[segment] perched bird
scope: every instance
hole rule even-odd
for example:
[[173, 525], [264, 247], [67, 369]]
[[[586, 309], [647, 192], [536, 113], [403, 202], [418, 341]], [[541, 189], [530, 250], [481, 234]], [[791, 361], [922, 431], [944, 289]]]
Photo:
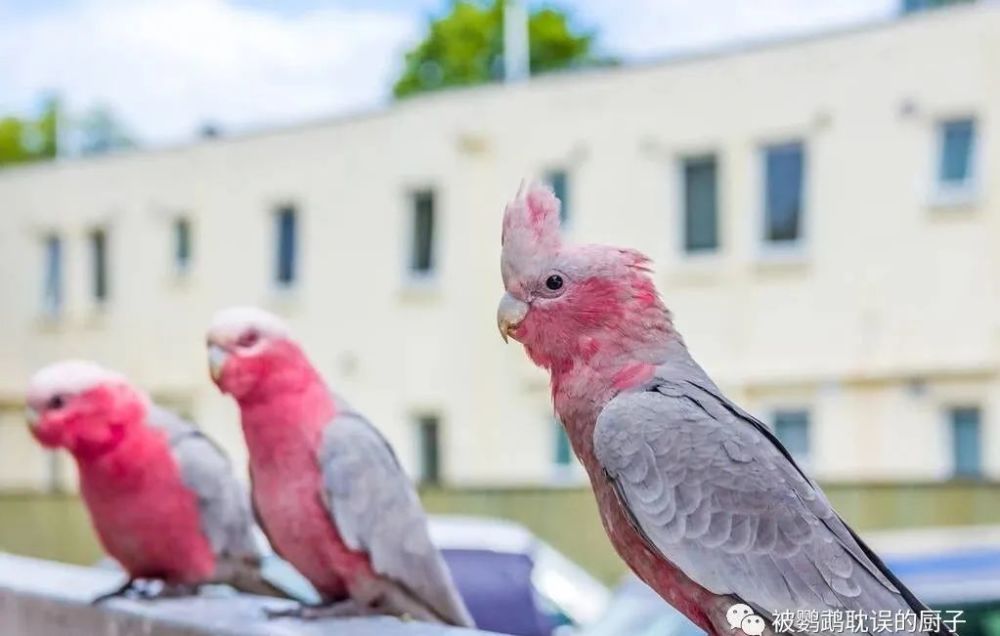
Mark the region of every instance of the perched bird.
[[369, 422], [331, 392], [281, 320], [256, 308], [234, 308], [217, 313], [207, 334], [210, 373], [220, 389], [237, 400], [249, 453], [253, 504], [261, 525], [276, 551], [296, 568], [315, 586], [325, 605], [276, 614], [306, 617], [374, 613], [405, 616], [424, 621], [469, 626], [473, 624], [439, 551], [430, 541], [426, 518], [416, 492], [386, 440]]
[[497, 321], [502, 337], [519, 340], [533, 362], [549, 371], [554, 407], [591, 481], [605, 528], [614, 547], [636, 574], [693, 622], [711, 634], [732, 634], [725, 612], [736, 603], [745, 603], [770, 623], [778, 612], [820, 611], [917, 613], [925, 608], [834, 511], [821, 489], [798, 465], [764, 424], [728, 399], [690, 355], [650, 277], [650, 261], [637, 251], [600, 245], [570, 245], [560, 236], [559, 201], [546, 186], [524, 186], [506, 208], [503, 220], [501, 270], [506, 293], [499, 303]]
[[121, 564], [129, 578], [121, 588], [94, 601], [145, 590], [139, 583], [149, 580], [163, 580], [162, 596], [193, 593], [204, 583], [225, 583], [248, 593], [283, 597], [287, 595], [262, 577], [248, 495], [232, 474], [225, 454], [187, 421], [155, 405], [121, 375], [88, 361], [64, 361], [42, 368], [31, 378], [27, 393], [27, 416], [33, 436], [47, 448], [66, 448], [75, 458], [79, 472], [81, 493], [98, 536], [106, 552]]

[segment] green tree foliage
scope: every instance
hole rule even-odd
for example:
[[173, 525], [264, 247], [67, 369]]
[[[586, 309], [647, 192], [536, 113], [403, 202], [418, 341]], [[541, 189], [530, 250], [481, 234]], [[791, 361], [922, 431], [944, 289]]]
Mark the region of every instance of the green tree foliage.
[[49, 159], [56, 156], [58, 144], [57, 123], [59, 116], [59, 101], [53, 98], [47, 100], [39, 116], [34, 119], [27, 119], [10, 116], [0, 118], [0, 166]]
[[[394, 86], [394, 94], [398, 98], [449, 87], [472, 85], [501, 79], [503, 72], [503, 0], [456, 0], [447, 14], [430, 22], [428, 33], [424, 40], [406, 54], [404, 71]], [[568, 68], [610, 62], [592, 56], [593, 33], [574, 33], [565, 13], [553, 8], [542, 8], [530, 12], [528, 28], [530, 45], [530, 71], [534, 74]]]
[[31, 156], [26, 149], [23, 141], [26, 137], [25, 122], [15, 117], [0, 118], [0, 165], [18, 163], [31, 160]]
[[[108, 107], [97, 106], [78, 117], [72, 117], [64, 111], [58, 99], [51, 98], [45, 101], [40, 113], [34, 118], [28, 118], [11, 116], [0, 117], [0, 166], [52, 159], [59, 154], [84, 155], [100, 154], [135, 146], [134, 142]], [[63, 143], [67, 144], [69, 149], [59, 147]]]

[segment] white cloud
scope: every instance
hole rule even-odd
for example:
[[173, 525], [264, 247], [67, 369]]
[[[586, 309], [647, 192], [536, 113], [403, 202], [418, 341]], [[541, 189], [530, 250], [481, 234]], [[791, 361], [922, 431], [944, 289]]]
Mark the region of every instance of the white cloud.
[[[27, 110], [44, 90], [57, 90], [77, 111], [101, 102], [110, 105], [142, 140], [156, 143], [188, 138], [206, 121], [230, 131], [276, 125], [374, 106], [386, 97], [405, 49], [420, 36], [431, 0], [396, 2], [318, 2], [307, 5], [324, 8], [284, 13], [235, 5], [223, 0], [73, 0], [50, 10], [12, 14], [0, 21], [0, 113]], [[556, 3], [574, 10], [579, 23], [598, 29], [602, 48], [629, 61], [745, 41], [820, 30], [891, 16], [900, 0], [574, 0], [562, 0]]]
[[599, 26], [601, 46], [609, 52], [627, 59], [641, 59], [747, 41], [820, 31], [887, 18], [897, 10], [900, 0], [630, 0], [626, 2], [611, 2], [607, 0], [582, 0], [577, 4], [582, 22]]
[[43, 90], [58, 90], [76, 110], [105, 102], [144, 140], [159, 142], [186, 138], [205, 121], [213, 121], [230, 130], [304, 119], [373, 105], [385, 97], [404, 50], [419, 34], [419, 16], [359, 9], [323, 9], [288, 17], [234, 6], [220, 0], [84, 0], [61, 10], [9, 19], [0, 24], [0, 112], [28, 108]]

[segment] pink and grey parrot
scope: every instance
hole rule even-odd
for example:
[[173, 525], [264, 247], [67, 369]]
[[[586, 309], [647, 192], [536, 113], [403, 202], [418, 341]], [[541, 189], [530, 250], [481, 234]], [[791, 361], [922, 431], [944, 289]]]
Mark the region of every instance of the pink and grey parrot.
[[76, 458], [82, 494], [98, 537], [106, 552], [122, 565], [129, 579], [120, 589], [96, 600], [132, 593], [146, 593], [139, 583], [158, 579], [164, 583], [163, 595], [194, 593], [204, 583], [227, 583], [244, 592], [283, 597], [287, 595], [263, 578], [248, 495], [232, 474], [226, 455], [191, 424], [154, 404], [122, 376], [88, 361], [65, 361], [42, 368], [31, 378], [27, 393], [27, 414], [32, 433], [45, 448], [65, 448]]
[[237, 400], [250, 458], [253, 504], [261, 525], [276, 551], [311, 581], [326, 605], [276, 614], [309, 617], [363, 613], [380, 613], [469, 627], [473, 623], [439, 551], [431, 542], [426, 518], [416, 492], [381, 433], [329, 389], [280, 319], [257, 308], [235, 308], [219, 312], [207, 333], [210, 373], [221, 390]]
[[733, 634], [725, 612], [736, 603], [747, 604], [761, 616], [773, 619], [779, 611], [919, 612], [925, 608], [836, 513], [820, 488], [799, 466], [765, 425], [728, 399], [690, 355], [650, 277], [650, 261], [637, 251], [600, 245], [571, 245], [560, 236], [559, 201], [546, 186], [527, 186], [507, 205], [503, 220], [501, 270], [506, 293], [499, 304], [497, 320], [502, 337], [520, 341], [533, 362], [549, 371], [554, 407], [590, 479], [606, 531], [617, 552], [643, 581], [709, 634]]

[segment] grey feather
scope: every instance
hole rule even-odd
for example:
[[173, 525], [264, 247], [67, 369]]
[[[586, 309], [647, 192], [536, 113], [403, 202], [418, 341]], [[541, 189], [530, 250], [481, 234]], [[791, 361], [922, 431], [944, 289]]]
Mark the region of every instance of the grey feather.
[[453, 582], [443, 558], [431, 541], [425, 515], [415, 489], [399, 464], [389, 445], [377, 430], [358, 414], [342, 410], [325, 429], [318, 460], [323, 474], [327, 506], [342, 538], [351, 549], [367, 553], [376, 572], [402, 586], [447, 623], [472, 627], [473, 622]]
[[818, 486], [804, 474], [764, 426], [727, 400], [699, 367], [687, 357], [657, 368], [654, 378], [642, 386], [619, 394], [604, 407], [594, 429], [594, 451], [628, 516], [647, 543], [699, 585], [716, 594], [737, 596], [765, 613], [787, 610], [918, 610], [922, 608], [863, 545], [837, 515]]
[[193, 425], [172, 412], [154, 405], [150, 408], [148, 420], [150, 425], [163, 431], [179, 468], [183, 482], [196, 495], [202, 529], [217, 558], [215, 581], [228, 583], [243, 591], [274, 596], [287, 596], [283, 592], [264, 580], [260, 572], [261, 554], [254, 536], [254, 522], [247, 492], [234, 476], [228, 458], [220, 448]]

